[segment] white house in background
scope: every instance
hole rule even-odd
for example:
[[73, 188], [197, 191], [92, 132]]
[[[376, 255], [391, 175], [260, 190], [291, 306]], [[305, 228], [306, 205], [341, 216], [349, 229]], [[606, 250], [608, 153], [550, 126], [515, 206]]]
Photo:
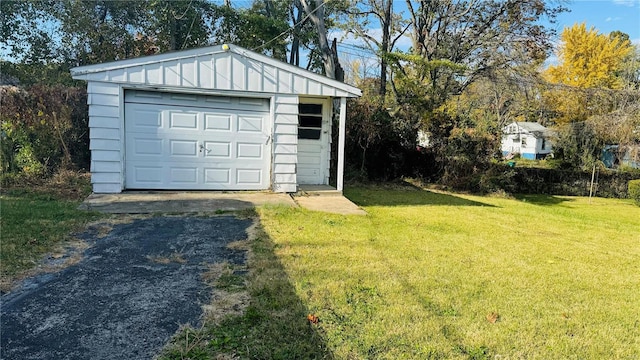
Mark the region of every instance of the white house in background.
[[332, 100], [340, 99], [337, 170], [337, 190], [342, 191], [343, 181], [346, 99], [362, 96], [359, 89], [234, 45], [214, 46], [78, 67], [71, 69], [73, 78], [88, 81], [88, 95], [92, 183], [94, 193], [117, 193], [129, 189], [197, 190], [271, 190], [277, 192], [296, 192], [299, 184], [329, 184]]
[[503, 128], [503, 133], [501, 147], [502, 152], [504, 156], [519, 154], [522, 158], [529, 159], [543, 159], [552, 152], [552, 146], [550, 138], [554, 133], [538, 123], [530, 122], [513, 122]]

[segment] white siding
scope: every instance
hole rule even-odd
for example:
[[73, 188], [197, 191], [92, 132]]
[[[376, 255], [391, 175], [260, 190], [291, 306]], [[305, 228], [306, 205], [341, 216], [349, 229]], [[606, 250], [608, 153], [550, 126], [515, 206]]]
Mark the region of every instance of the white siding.
[[[226, 52], [217, 47], [204, 48], [180, 52], [191, 55], [163, 54], [105, 64], [93, 65], [72, 69], [74, 79], [80, 79], [92, 82], [106, 82], [136, 85], [152, 85], [173, 87], [198, 88], [208, 90], [225, 90], [320, 96], [351, 97], [360, 96], [360, 91], [353, 87], [291, 65], [274, 60], [265, 56], [234, 47], [231, 51]], [[199, 54], [196, 50], [205, 52]]]
[[118, 84], [97, 82], [89, 82], [88, 91], [90, 137], [91, 165], [93, 191], [97, 193], [118, 193], [123, 189], [122, 154], [120, 107], [120, 88]]
[[[126, 89], [154, 90], [158, 91], [240, 97], [247, 97], [246, 105], [251, 107], [251, 97], [260, 98], [271, 97], [270, 109], [271, 133], [271, 187], [274, 192], [297, 192], [298, 130], [298, 108], [299, 96], [327, 99], [331, 97], [356, 97], [361, 95], [361, 90], [351, 86], [233, 45], [225, 50], [221, 45], [209, 47], [155, 55], [109, 63], [84, 66], [72, 69], [73, 79], [88, 81], [88, 92], [91, 162], [93, 190], [97, 193], [116, 193], [124, 190], [124, 102], [123, 95]], [[322, 165], [328, 182], [330, 146], [326, 145], [326, 162]], [[326, 119], [330, 122], [330, 113]]]
[[297, 130], [298, 96], [285, 96], [281, 95], [274, 97], [273, 105], [274, 109], [274, 142], [273, 147], [274, 151], [273, 164], [273, 180], [272, 189], [276, 192], [293, 192], [297, 191], [296, 173], [297, 151]]

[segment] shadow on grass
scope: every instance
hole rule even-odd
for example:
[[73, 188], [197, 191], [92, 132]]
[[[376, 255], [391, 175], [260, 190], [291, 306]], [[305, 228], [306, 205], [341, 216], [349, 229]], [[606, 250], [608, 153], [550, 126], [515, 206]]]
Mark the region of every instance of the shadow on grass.
[[[250, 251], [248, 258], [248, 274], [244, 274], [245, 280], [244, 290], [248, 292], [250, 297], [249, 303], [242, 315], [232, 315], [215, 324], [205, 324], [200, 330], [186, 329], [174, 338], [174, 344], [159, 359], [209, 359], [213, 358], [254, 359], [334, 359], [334, 356], [327, 346], [324, 334], [318, 325], [308, 320], [309, 310], [296, 293], [294, 287], [283, 266], [274, 251], [275, 245], [259, 224], [249, 233]], [[200, 339], [197, 345], [186, 349], [177, 339], [185, 339], [185, 333], [192, 333], [194, 337]]]
[[435, 192], [414, 187], [407, 186], [399, 189], [367, 188], [363, 187], [349, 188], [345, 189], [344, 194], [346, 197], [360, 206], [407, 206], [418, 205], [441, 206], [476, 206], [495, 207], [495, 205], [488, 204], [464, 198], [450, 194]]
[[520, 201], [542, 206], [548, 206], [557, 205], [566, 202], [575, 201], [572, 199], [559, 197], [551, 195], [542, 195], [534, 194], [528, 195], [524, 194], [520, 194], [515, 196], [516, 199]]

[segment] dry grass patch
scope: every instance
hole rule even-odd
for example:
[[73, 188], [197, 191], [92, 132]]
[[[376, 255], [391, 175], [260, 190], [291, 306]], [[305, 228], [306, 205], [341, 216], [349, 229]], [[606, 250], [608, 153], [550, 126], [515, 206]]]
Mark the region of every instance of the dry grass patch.
[[155, 263], [163, 264], [178, 263], [182, 264], [187, 262], [185, 260], [182, 254], [175, 252], [168, 256], [146, 256], [148, 257], [146, 258]]
[[[198, 329], [185, 329], [178, 334], [159, 358], [164, 359], [287, 359], [332, 358], [324, 345], [324, 338], [318, 331], [317, 325], [311, 325], [307, 319], [309, 311], [295, 294], [289, 278], [274, 253], [274, 245], [262, 229], [257, 217], [248, 232], [248, 240], [231, 243], [228, 248], [242, 250], [247, 249], [247, 268], [239, 268], [227, 263], [212, 264], [203, 276], [204, 281], [212, 286], [212, 302], [203, 307], [205, 315], [203, 328]], [[185, 332], [189, 332], [190, 343], [185, 342], [187, 337]]]

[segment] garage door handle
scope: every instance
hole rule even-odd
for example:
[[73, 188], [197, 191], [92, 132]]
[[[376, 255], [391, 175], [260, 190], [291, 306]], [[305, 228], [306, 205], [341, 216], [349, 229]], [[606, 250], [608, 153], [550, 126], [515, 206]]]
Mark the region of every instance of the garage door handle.
[[206, 149], [204, 145], [200, 144], [199, 147], [199, 152], [202, 152], [203, 150], [207, 151], [205, 152], [208, 153], [212, 150], [210, 149]]

